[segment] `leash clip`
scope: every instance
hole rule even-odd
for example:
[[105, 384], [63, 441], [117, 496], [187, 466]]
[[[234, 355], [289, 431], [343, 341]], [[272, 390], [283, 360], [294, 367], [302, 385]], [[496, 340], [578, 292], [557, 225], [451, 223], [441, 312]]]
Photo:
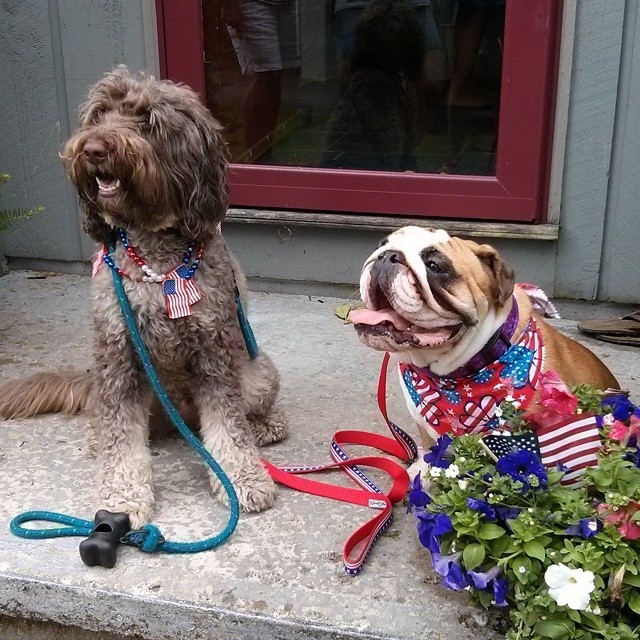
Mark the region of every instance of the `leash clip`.
[[117, 558], [117, 547], [121, 544], [124, 537], [131, 529], [129, 514], [120, 512], [115, 513], [102, 509], [95, 513], [93, 528], [88, 538], [82, 541], [79, 546], [80, 556], [85, 565], [90, 566], [98, 565], [107, 568], [114, 568]]

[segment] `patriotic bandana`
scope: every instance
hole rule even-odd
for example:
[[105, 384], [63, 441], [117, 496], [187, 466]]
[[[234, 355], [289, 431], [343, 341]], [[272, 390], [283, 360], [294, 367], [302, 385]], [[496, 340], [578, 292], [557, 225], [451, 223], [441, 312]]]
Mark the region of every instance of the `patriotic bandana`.
[[519, 402], [522, 408], [526, 408], [534, 396], [543, 361], [543, 340], [533, 317], [520, 337], [497, 361], [486, 366], [473, 375], [456, 378], [438, 377], [429, 370], [407, 363], [399, 363], [398, 367], [402, 388], [408, 405], [413, 411], [415, 418], [424, 423], [427, 433], [434, 439], [446, 433], [456, 436], [480, 433], [498, 428], [498, 418], [495, 414], [496, 407], [509, 395]]
[[570, 416], [550, 426], [523, 435], [500, 434], [496, 409], [508, 395], [520, 403], [520, 409], [526, 409], [531, 402], [541, 373], [544, 351], [542, 336], [532, 318], [519, 339], [502, 356], [473, 375], [454, 378], [438, 377], [428, 370], [407, 363], [399, 363], [399, 373], [405, 398], [409, 407], [414, 409], [414, 416], [433, 439], [446, 433], [455, 436], [482, 434], [482, 442], [497, 459], [517, 449], [526, 449], [536, 454], [547, 468], [565, 471], [561, 483], [565, 485], [576, 485], [587, 468], [597, 465], [597, 454], [601, 445], [597, 420], [593, 415]]

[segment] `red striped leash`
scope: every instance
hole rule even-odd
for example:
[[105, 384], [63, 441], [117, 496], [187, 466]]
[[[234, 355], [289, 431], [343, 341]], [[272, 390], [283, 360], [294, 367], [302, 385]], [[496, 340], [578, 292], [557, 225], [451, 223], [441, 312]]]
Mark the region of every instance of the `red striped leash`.
[[[410, 480], [405, 468], [391, 459], [380, 456], [363, 456], [351, 458], [344, 449], [344, 445], [360, 445], [373, 447], [383, 452], [394, 456], [407, 463], [411, 463], [417, 456], [418, 451], [416, 443], [408, 434], [389, 419], [386, 402], [387, 372], [390, 357], [386, 352], [383, 360], [378, 384], [377, 399], [380, 411], [394, 438], [360, 430], [342, 430], [335, 433], [331, 441], [330, 453], [335, 463], [325, 465], [301, 466], [286, 465], [279, 467], [263, 460], [265, 466], [275, 481], [296, 490], [376, 509], [378, 513], [348, 537], [343, 548], [343, 560], [345, 571], [354, 576], [358, 574], [377, 540], [393, 521], [393, 505], [401, 501], [407, 493]], [[302, 477], [307, 474], [337, 469], [342, 470], [361, 487], [356, 489], [317, 481]], [[391, 480], [391, 487], [385, 493], [360, 467], [369, 467], [384, 471]]]

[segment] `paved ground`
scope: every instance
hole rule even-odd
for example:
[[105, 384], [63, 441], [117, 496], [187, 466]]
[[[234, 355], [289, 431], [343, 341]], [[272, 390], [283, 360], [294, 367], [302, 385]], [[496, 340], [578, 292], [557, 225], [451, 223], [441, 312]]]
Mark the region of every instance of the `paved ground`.
[[[368, 516], [365, 509], [281, 489], [275, 508], [264, 514], [243, 517], [233, 538], [219, 550], [190, 556], [147, 555], [131, 548], [122, 549], [116, 569], [85, 568], [77, 553], [78, 538], [28, 541], [13, 537], [8, 530], [9, 519], [22, 511], [42, 508], [92, 519], [95, 493], [94, 469], [84, 445], [81, 419], [47, 415], [36, 419], [0, 423], [0, 638], [93, 638], [85, 632], [60, 633], [60, 629], [24, 621], [17, 625], [1, 613], [31, 620], [45, 620], [101, 632], [94, 637], [107, 640], [108, 634], [138, 635], [155, 639], [216, 639], [381, 638], [451, 640], [495, 638], [496, 634], [463, 595], [442, 590], [427, 567], [427, 558], [416, 538], [413, 520], [398, 506], [394, 524], [377, 545], [362, 573], [354, 579], [345, 575], [340, 562], [343, 540]], [[338, 428], [361, 428], [385, 432], [374, 401], [380, 356], [360, 345], [351, 329], [334, 316], [334, 309], [343, 300], [278, 294], [253, 294], [250, 313], [257, 338], [281, 368], [283, 381], [282, 404], [290, 416], [293, 431], [288, 440], [265, 449], [265, 457], [276, 463], [329, 461], [327, 450], [331, 434]], [[87, 298], [89, 279], [79, 276], [15, 272], [0, 279], [0, 380], [63, 365], [85, 367], [89, 364], [90, 334]], [[169, 440], [153, 445], [158, 503], [155, 521], [169, 538], [184, 540], [207, 536], [224, 525], [226, 511], [211, 499], [203, 466], [180, 440]], [[636, 399], [640, 396], [640, 351], [582, 339], [602, 357]], [[407, 424], [397, 388], [390, 391], [390, 411], [400, 424]], [[572, 316], [609, 313], [611, 309], [581, 305], [568, 305]], [[556, 321], [564, 331], [578, 337], [573, 320]]]

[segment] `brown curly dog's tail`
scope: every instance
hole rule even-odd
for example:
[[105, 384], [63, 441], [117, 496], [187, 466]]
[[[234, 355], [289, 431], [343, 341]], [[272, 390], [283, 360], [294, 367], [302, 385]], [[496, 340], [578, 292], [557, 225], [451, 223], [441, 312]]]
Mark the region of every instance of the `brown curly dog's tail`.
[[7, 418], [24, 418], [50, 412], [55, 413], [76, 414], [85, 409], [95, 378], [91, 372], [70, 371], [61, 373], [39, 373], [22, 380], [13, 380], [0, 385], [0, 417]]

